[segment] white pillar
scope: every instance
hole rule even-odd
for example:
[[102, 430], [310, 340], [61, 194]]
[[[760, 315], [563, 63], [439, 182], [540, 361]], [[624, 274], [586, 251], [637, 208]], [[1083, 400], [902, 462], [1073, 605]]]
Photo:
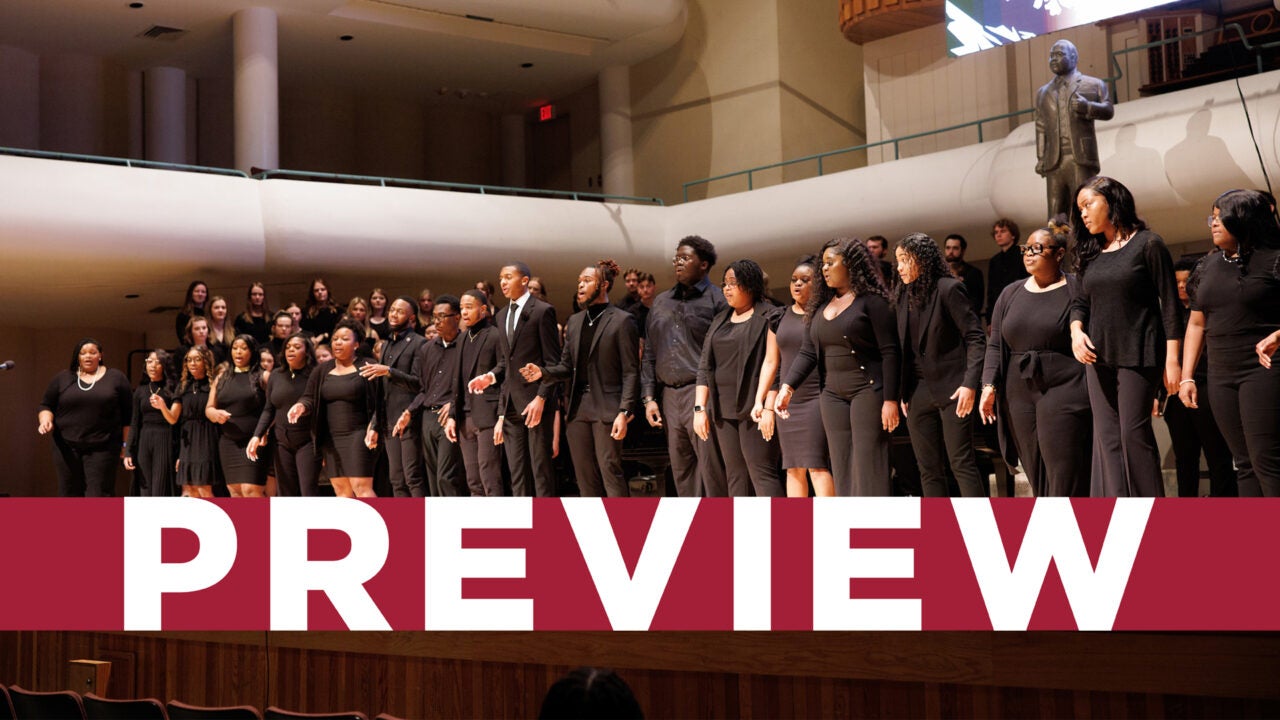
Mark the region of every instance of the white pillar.
[[34, 54], [16, 47], [0, 46], [0, 94], [4, 101], [0, 103], [0, 146], [33, 149], [40, 149], [40, 109], [39, 58]]
[[173, 163], [187, 163], [187, 80], [185, 70], [171, 67], [154, 67], [144, 72], [144, 119], [145, 159], [155, 161]]
[[632, 142], [630, 85], [629, 67], [624, 66], [610, 66], [601, 71], [598, 79], [602, 173], [602, 185], [604, 194], [623, 195], [635, 195], [634, 162]]
[[279, 118], [277, 36], [277, 15], [272, 9], [255, 7], [241, 10], [233, 15], [235, 150], [235, 164], [238, 169], [248, 172], [250, 168], [275, 169], [279, 167]]
[[509, 187], [525, 187], [527, 183], [526, 169], [525, 118], [523, 114], [508, 114], [501, 117], [502, 184]]

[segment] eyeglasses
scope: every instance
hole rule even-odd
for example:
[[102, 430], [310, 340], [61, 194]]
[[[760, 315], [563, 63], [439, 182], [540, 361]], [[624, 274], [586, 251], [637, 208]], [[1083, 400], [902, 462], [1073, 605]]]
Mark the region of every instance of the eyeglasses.
[[726, 290], [730, 288], [739, 288], [740, 286], [739, 282], [733, 281], [735, 282], [724, 282], [721, 288]]
[[1212, 227], [1216, 224], [1218, 225], [1222, 225], [1222, 219], [1217, 216], [1210, 215], [1206, 217], [1207, 226]]
[[1045, 245], [1041, 244], [1035, 245], [1027, 245], [1026, 244], [1017, 246], [1021, 254], [1024, 255], [1037, 256], [1057, 249], [1056, 246]]
[[696, 261], [696, 256], [690, 255], [685, 256], [677, 255], [671, 258], [672, 265], [682, 265]]
[[440, 314], [434, 313], [430, 316], [434, 322], [439, 322], [450, 318], [455, 317], [460, 313], [454, 313]]

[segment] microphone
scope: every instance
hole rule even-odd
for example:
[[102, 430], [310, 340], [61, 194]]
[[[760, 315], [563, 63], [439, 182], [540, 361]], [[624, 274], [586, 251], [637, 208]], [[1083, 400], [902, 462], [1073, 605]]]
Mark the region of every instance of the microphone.
[[0, 363], [0, 370], [9, 370], [15, 367], [15, 362], [11, 360]]

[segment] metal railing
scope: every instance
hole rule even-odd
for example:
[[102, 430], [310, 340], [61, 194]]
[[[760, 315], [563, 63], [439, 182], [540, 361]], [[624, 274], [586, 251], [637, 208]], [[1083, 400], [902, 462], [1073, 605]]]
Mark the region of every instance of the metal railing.
[[16, 148], [0, 147], [0, 155], [71, 161], [120, 166], [212, 174], [249, 178], [248, 174], [240, 170], [175, 163], [142, 160], [116, 157], [45, 151]]

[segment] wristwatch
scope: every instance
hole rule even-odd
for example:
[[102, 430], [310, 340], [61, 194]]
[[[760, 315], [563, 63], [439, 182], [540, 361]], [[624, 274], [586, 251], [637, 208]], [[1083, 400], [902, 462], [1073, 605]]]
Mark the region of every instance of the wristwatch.
[[702, 405], [695, 405], [693, 409], [693, 411], [696, 415], [696, 413], [705, 412], [705, 407]]

